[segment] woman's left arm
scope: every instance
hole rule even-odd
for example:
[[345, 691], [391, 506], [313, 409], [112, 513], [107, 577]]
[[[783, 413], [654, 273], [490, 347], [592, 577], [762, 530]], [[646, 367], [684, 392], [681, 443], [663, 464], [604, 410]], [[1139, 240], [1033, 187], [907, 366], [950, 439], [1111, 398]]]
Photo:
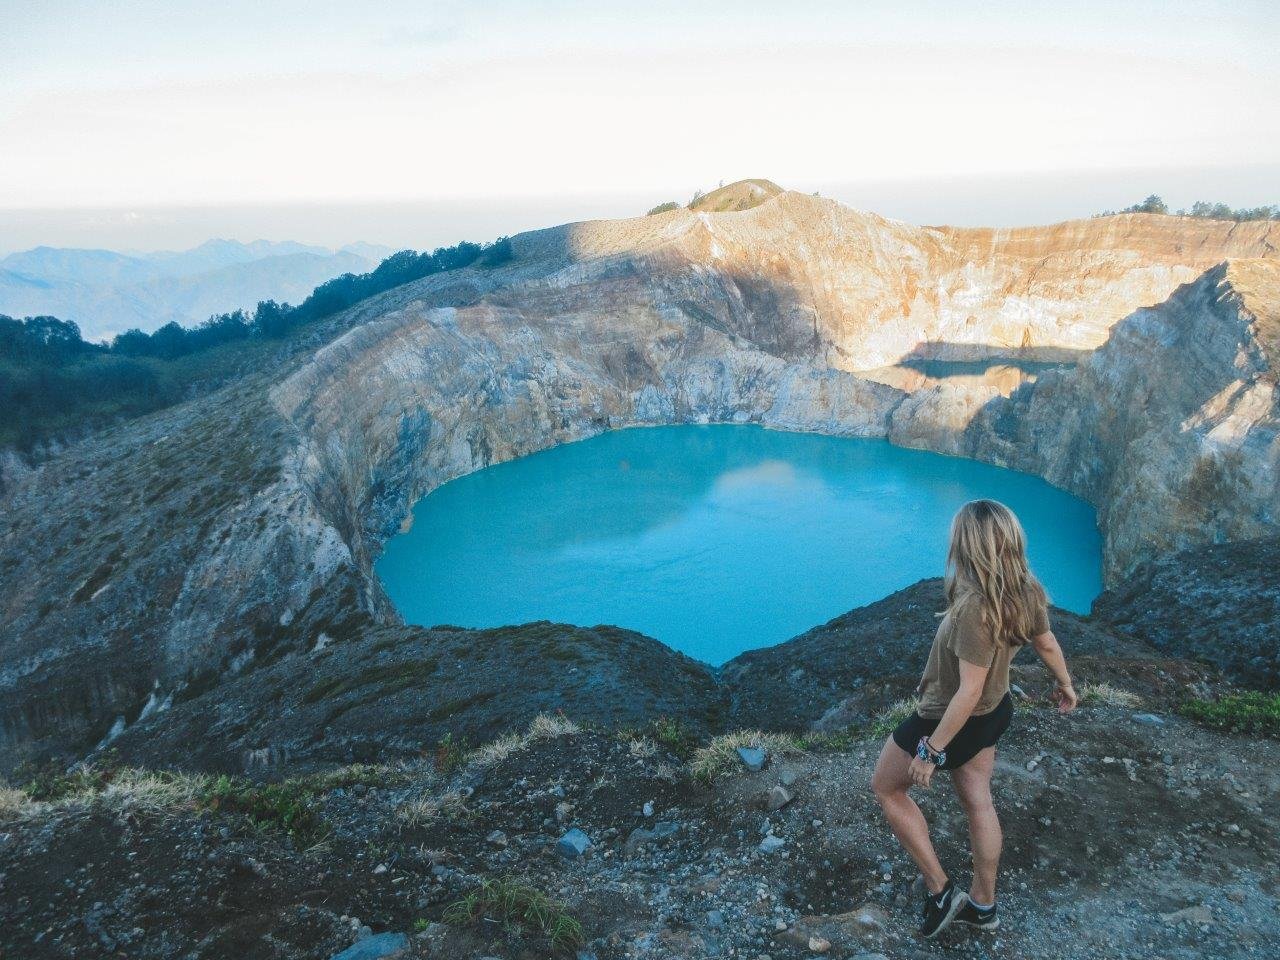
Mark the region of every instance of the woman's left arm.
[[[959, 688], [948, 704], [943, 716], [928, 741], [935, 751], [944, 751], [972, 714], [981, 697], [989, 667], [983, 667], [962, 659], [958, 661], [960, 678]], [[928, 788], [934, 771], [938, 768], [934, 763], [913, 758], [910, 767], [910, 777], [917, 785]]]

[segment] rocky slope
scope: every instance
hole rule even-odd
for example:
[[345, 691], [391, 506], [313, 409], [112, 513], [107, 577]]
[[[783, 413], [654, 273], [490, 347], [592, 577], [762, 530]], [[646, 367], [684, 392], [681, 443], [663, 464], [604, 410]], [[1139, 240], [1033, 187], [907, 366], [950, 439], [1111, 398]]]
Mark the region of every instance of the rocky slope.
[[[118, 428], [68, 450], [5, 495], [0, 533], [0, 769], [53, 752], [77, 756], [140, 722], [161, 743], [167, 718], [176, 718], [172, 743], [223, 749], [217, 732], [178, 724], [179, 705], [332, 641], [361, 642], [396, 620], [372, 572], [372, 561], [416, 498], [455, 476], [550, 445], [633, 424], [722, 421], [870, 437], [989, 459], [1041, 474], [1091, 500], [1099, 509], [1112, 585], [1137, 563], [1169, 548], [1274, 531], [1277, 504], [1275, 374], [1275, 223], [1239, 224], [1131, 215], [1010, 232], [916, 228], [805, 195], [783, 193], [747, 211], [722, 213], [675, 212], [632, 220], [568, 225], [513, 237], [514, 261], [497, 269], [460, 270], [401, 287], [296, 335], [254, 371], [217, 393]], [[858, 373], [918, 356], [1005, 355], [1076, 362], [1013, 391], [944, 384], [910, 393]], [[268, 721], [260, 716], [234, 744], [263, 748]], [[409, 631], [425, 656], [450, 637]]]
[[1093, 610], [1095, 618], [1119, 635], [1135, 639], [1175, 656], [1192, 658], [1212, 663], [1233, 676], [1264, 689], [1280, 689], [1280, 649], [1274, 641], [1280, 618], [1280, 536], [1192, 548], [1147, 562], [1116, 587], [1096, 599]]
[[[869, 792], [869, 776], [883, 735], [863, 727], [802, 741], [752, 733], [712, 741], [696, 751], [662, 724], [617, 735], [549, 717], [454, 764], [434, 760], [334, 768], [265, 792], [200, 778], [101, 770], [52, 802], [0, 795], [0, 951], [25, 958], [192, 957], [297, 960], [331, 957], [355, 944], [361, 956], [454, 958], [577, 956], [581, 958], [834, 957], [1042, 957], [1048, 960], [1166, 957], [1266, 958], [1280, 950], [1276, 877], [1280, 783], [1274, 763], [1259, 762], [1255, 741], [1199, 728], [1169, 710], [1186, 688], [1207, 682], [1192, 669], [1136, 659], [1131, 672], [1071, 717], [1061, 718], [1042, 700], [1043, 671], [1018, 677], [1026, 689], [996, 768], [1005, 837], [999, 932], [948, 931], [937, 943], [915, 938], [917, 888], [911, 864], [893, 843]], [[921, 798], [945, 864], [962, 882], [968, 877], [965, 822], [944, 779]], [[758, 744], [768, 752], [762, 771], [747, 771], [733, 749], [738, 744]], [[502, 896], [515, 908], [503, 923]], [[586, 850], [567, 843], [579, 830]]]

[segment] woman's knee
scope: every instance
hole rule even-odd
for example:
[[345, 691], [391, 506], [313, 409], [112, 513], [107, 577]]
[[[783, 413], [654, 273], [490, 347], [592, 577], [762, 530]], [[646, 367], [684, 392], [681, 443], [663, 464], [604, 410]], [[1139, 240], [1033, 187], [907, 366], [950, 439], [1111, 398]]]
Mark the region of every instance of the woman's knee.
[[994, 810], [994, 801], [988, 784], [972, 785], [957, 783], [956, 788], [957, 796], [960, 806], [967, 816], [971, 817], [989, 812]]
[[895, 797], [906, 793], [905, 786], [896, 778], [890, 775], [884, 770], [877, 768], [871, 780], [870, 788], [873, 794], [881, 804]]

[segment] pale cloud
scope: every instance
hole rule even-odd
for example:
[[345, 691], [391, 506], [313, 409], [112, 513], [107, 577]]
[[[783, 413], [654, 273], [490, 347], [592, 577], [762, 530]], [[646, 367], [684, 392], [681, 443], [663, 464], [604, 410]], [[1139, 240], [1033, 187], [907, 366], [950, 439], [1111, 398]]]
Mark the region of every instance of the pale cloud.
[[1215, 166], [1280, 162], [1280, 121], [1271, 95], [1280, 85], [1275, 9], [1262, 3], [1092, 4], [1024, 2], [877, 4], [650, 3], [394, 3], [367, 5], [236, 0], [221, 5], [169, 2], [23, 4], [6, 19], [0, 99], [0, 208], [55, 208], [473, 199], [646, 194], [758, 175], [795, 185]]
[[890, 49], [737, 50], [713, 57], [689, 51], [627, 56], [580, 53], [549, 59], [530, 56], [487, 62], [483, 69], [424, 61], [417, 72], [401, 76], [331, 73], [40, 92], [0, 122], [5, 151], [0, 206], [51, 206], [396, 199], [655, 189], [668, 184], [764, 175], [786, 182], [929, 177], [1153, 165], [1210, 165], [1238, 160], [1239, 142], [1221, 131], [1248, 128], [1252, 160], [1280, 160], [1280, 125], [1269, 121], [1265, 77], [1213, 72], [1154, 57], [1107, 57], [1071, 51], [937, 50], [905, 45]]

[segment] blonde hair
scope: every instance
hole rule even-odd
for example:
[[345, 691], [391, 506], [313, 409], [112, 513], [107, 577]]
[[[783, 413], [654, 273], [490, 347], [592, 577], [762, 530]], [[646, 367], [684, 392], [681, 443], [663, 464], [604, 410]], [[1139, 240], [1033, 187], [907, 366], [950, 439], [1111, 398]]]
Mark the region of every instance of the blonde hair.
[[1019, 646], [1030, 641], [1040, 605], [1048, 604], [1045, 590], [1029, 568], [1026, 553], [1026, 536], [1018, 519], [1008, 507], [994, 500], [981, 499], [965, 503], [952, 520], [944, 586], [948, 609], [968, 596], [980, 603], [984, 620], [996, 640]]

